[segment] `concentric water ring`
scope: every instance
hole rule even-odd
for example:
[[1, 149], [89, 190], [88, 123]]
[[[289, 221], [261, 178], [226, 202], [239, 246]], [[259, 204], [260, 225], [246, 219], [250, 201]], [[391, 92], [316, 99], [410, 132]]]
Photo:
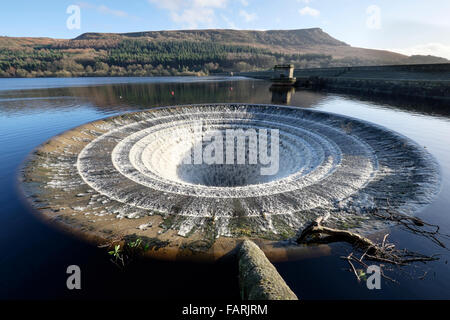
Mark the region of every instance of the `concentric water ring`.
[[[350, 135], [327, 124], [302, 117], [288, 116], [273, 112], [262, 112], [256, 108], [246, 108], [242, 110], [233, 110], [231, 114], [223, 114], [223, 109], [217, 109], [204, 107], [196, 112], [185, 112], [141, 120], [130, 125], [122, 126], [99, 137], [86, 146], [78, 157], [78, 170], [81, 177], [95, 190], [115, 200], [145, 209], [153, 210], [162, 207], [154, 205], [157, 198], [139, 196], [143, 189], [148, 189], [149, 194], [155, 191], [199, 198], [218, 198], [223, 205], [218, 206], [217, 200], [203, 203], [203, 211], [206, 216], [218, 215], [232, 217], [234, 212], [230, 202], [235, 198], [242, 199], [260, 197], [285, 197], [289, 192], [303, 192], [295, 195], [296, 201], [290, 204], [291, 209], [273, 212], [269, 214], [287, 214], [295, 210], [303, 210], [317, 207], [317, 196], [313, 197], [316, 184], [319, 180], [323, 188], [331, 191], [321, 199], [321, 203], [331, 203], [349, 196], [366, 184], [373, 175], [377, 167], [377, 161], [373, 150], [365, 143], [355, 136]], [[270, 182], [250, 181], [247, 185], [227, 187], [194, 184], [184, 181], [179, 169], [186, 154], [201, 137], [193, 134], [192, 126], [199, 126], [203, 135], [207, 134], [209, 130], [242, 129], [278, 129], [280, 133], [280, 143], [282, 147], [279, 158], [281, 170], [276, 174], [263, 176], [256, 171], [253, 178], [270, 179]], [[239, 165], [225, 165], [218, 167], [207, 164], [201, 165], [192, 164], [192, 174], [220, 175], [221, 170], [241, 169]], [[254, 202], [253, 206], [247, 205], [246, 215], [261, 215], [258, 203]], [[192, 208], [187, 207], [180, 209], [179, 214], [192, 215]], [[124, 193], [116, 187], [116, 183], [131, 191]], [[170, 212], [172, 203], [166, 202], [165, 212]], [[351, 184], [341, 178], [346, 176], [351, 176]], [[153, 116], [163, 111], [149, 113]], [[104, 171], [117, 173], [105, 175]], [[248, 170], [240, 174], [248, 175]], [[109, 143], [116, 140], [117, 144]], [[242, 170], [248, 169], [245, 165]]]
[[[359, 120], [338, 115], [298, 108], [266, 105], [214, 104], [170, 107], [123, 115], [92, 123], [66, 133], [51, 141], [52, 149], [45, 145], [35, 158], [40, 165], [46, 168], [45, 174], [36, 175], [36, 170], [28, 170], [26, 175], [47, 186], [46, 192], [40, 191], [38, 197], [49, 197], [49, 191], [67, 199], [72, 196], [84, 203], [76, 210], [72, 207], [67, 212], [79, 211], [86, 215], [115, 218], [159, 216], [166, 230], [176, 230], [178, 235], [190, 237], [197, 232], [218, 236], [239, 236], [245, 234], [257, 237], [286, 237], [294, 234], [308, 221], [319, 214], [332, 213], [331, 223], [350, 222], [356, 228], [369, 230], [376, 225], [364, 212], [373, 208], [383, 208], [389, 200], [390, 208], [411, 213], [432, 200], [439, 189], [439, 169], [433, 158], [422, 148], [410, 140], [387, 129]], [[227, 130], [241, 130], [248, 133], [276, 130], [279, 134], [279, 169], [274, 175], [261, 175], [262, 164], [185, 164], [184, 159], [192, 154], [197, 145], [205, 147], [202, 137], [219, 133], [225, 134]], [[62, 206], [61, 200], [45, 199], [51, 207]], [[120, 229], [121, 224], [110, 222]], [[247, 139], [245, 148], [251, 144]]]

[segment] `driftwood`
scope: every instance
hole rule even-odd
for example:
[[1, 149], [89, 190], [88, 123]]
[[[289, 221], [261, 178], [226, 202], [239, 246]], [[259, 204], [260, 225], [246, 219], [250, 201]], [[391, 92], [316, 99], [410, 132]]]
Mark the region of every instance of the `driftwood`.
[[[349, 231], [330, 228], [321, 225], [322, 221], [327, 218], [320, 217], [306, 227], [302, 232], [300, 236], [297, 240], [298, 243], [310, 242], [318, 243], [346, 242], [358, 247], [367, 248], [369, 251], [369, 253], [376, 253], [376, 246], [371, 240], [360, 235]], [[308, 239], [313, 235], [325, 235], [325, 237], [315, 237], [312, 239]]]
[[[320, 217], [305, 228], [297, 240], [297, 243], [318, 244], [322, 243], [345, 242], [350, 244], [364, 252], [362, 256], [358, 259], [354, 257], [353, 253], [344, 258], [350, 262], [354, 261], [362, 264], [364, 259], [397, 265], [406, 265], [415, 262], [425, 262], [439, 259], [434, 256], [428, 256], [406, 250], [407, 249], [400, 250], [396, 249], [395, 245], [387, 242], [387, 238], [389, 234], [386, 234], [380, 244], [378, 244], [367, 238], [353, 232], [326, 227], [321, 224], [326, 220], [328, 216], [325, 217]], [[355, 268], [351, 265], [354, 272]]]
[[446, 248], [445, 244], [438, 238], [450, 239], [449, 235], [440, 233], [440, 229], [438, 225], [431, 224], [424, 221], [416, 217], [409, 216], [401, 213], [392, 211], [390, 208], [390, 204], [387, 199], [387, 209], [382, 211], [376, 210], [372, 210], [370, 214], [379, 219], [387, 221], [391, 221], [396, 223], [404, 228], [410, 232], [414, 233], [429, 239], [435, 243], [443, 248]]

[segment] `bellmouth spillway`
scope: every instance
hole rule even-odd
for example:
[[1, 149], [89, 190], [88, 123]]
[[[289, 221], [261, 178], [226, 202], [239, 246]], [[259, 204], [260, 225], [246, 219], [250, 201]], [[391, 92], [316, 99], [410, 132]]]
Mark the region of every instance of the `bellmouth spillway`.
[[[440, 187], [439, 166], [425, 149], [409, 139], [383, 127], [344, 116], [299, 108], [268, 105], [228, 104], [213, 104], [166, 107], [121, 115], [87, 124], [55, 137], [37, 149], [25, 164], [23, 172], [23, 184], [25, 193], [42, 215], [80, 233], [106, 239], [116, 236], [136, 235], [158, 240], [166, 245], [178, 247], [203, 241], [208, 248], [220, 238], [236, 239], [246, 237], [277, 241], [295, 236], [305, 224], [320, 215], [330, 214], [329, 223], [337, 227], [368, 233], [385, 226], [366, 212], [388, 208], [408, 214], [412, 214], [433, 200]], [[217, 143], [221, 134], [225, 137], [230, 130], [245, 133], [243, 145], [236, 143], [229, 150], [229, 141]], [[213, 146], [215, 163], [195, 162], [196, 150], [205, 150]], [[261, 159], [261, 146], [265, 147], [263, 154], [273, 156], [277, 152], [276, 169], [270, 174], [260, 174], [271, 165]], [[225, 153], [232, 151], [234, 161], [242, 154], [245, 163], [226, 162]], [[270, 133], [263, 144], [261, 133]], [[257, 153], [257, 161], [249, 161]], [[224, 162], [217, 161], [223, 155]]]

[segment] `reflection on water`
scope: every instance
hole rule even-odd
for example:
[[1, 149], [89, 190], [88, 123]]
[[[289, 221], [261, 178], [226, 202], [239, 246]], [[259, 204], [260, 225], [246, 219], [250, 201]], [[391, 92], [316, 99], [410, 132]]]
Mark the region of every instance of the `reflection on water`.
[[[193, 287], [197, 287], [195, 297], [232, 296], [237, 287], [234, 273], [224, 266], [173, 265], [156, 261], [136, 268], [135, 273], [151, 269], [161, 280], [143, 280], [126, 272], [119, 274], [100, 251], [43, 225], [29, 215], [15, 187], [17, 171], [21, 162], [32, 149], [54, 135], [87, 122], [124, 112], [178, 104], [231, 102], [286, 104], [344, 114], [380, 124], [408, 136], [427, 148], [438, 160], [442, 171], [443, 186], [439, 198], [421, 213], [421, 218], [440, 225], [443, 233], [450, 234], [450, 216], [446, 210], [450, 205], [450, 108], [447, 102], [439, 105], [423, 101], [391, 100], [374, 96], [362, 97], [292, 89], [282, 91], [270, 89], [271, 84], [265, 81], [228, 78], [193, 78], [120, 78], [85, 79], [1, 79], [0, 84], [0, 242], [0, 297], [71, 297], [64, 289], [66, 266], [75, 263], [88, 270], [92, 277], [88, 282], [92, 289], [84, 292], [82, 298], [90, 295], [120, 297], [120, 292], [143, 291], [146, 297], [162, 294], [158, 297], [189, 296]], [[341, 270], [347, 267], [339, 257], [343, 253], [334, 247], [332, 256], [277, 264], [278, 269], [300, 297], [309, 298], [450, 298], [450, 278], [449, 265], [444, 262], [450, 258], [448, 251], [437, 248], [430, 243], [400, 230], [392, 230], [390, 238], [399, 247], [405, 247], [428, 254], [441, 254], [441, 260], [417, 270], [420, 277], [427, 271], [428, 276], [420, 282], [402, 274], [395, 275], [402, 285], [394, 286], [385, 285], [380, 292], [371, 292], [354, 281], [353, 275]], [[161, 292], [147, 292], [155, 283], [161, 287]], [[184, 278], [193, 279], [184, 289], [179, 287]], [[119, 279], [117, 288], [108, 286], [111, 278]], [[55, 278], [55, 273], [63, 276]]]
[[90, 106], [101, 112], [118, 112], [122, 111], [146, 109], [154, 107], [166, 106], [178, 104], [231, 102], [262, 103], [269, 103], [274, 99], [280, 104], [289, 104], [287, 96], [291, 97], [295, 94], [295, 104], [310, 108], [326, 98], [324, 94], [307, 91], [300, 91], [296, 93], [294, 88], [290, 88], [290, 92], [274, 91], [269, 83], [257, 80], [227, 80], [204, 83], [192, 82], [156, 83], [146, 84], [140, 83], [107, 85], [83, 87], [72, 87], [28, 90], [24, 91], [0, 91], [1, 113], [27, 113], [36, 110], [72, 109], [77, 106]]
[[[158, 83], [152, 78], [152, 83], [144, 83], [140, 81], [133, 83], [124, 83], [84, 86], [72, 86], [40, 89], [0, 90], [0, 113], [17, 113], [21, 114], [40, 110], [71, 109], [78, 106], [87, 106], [95, 108], [101, 112], [118, 112], [179, 104], [228, 102], [269, 103], [298, 106], [308, 108], [317, 107], [323, 101], [335, 95], [290, 87], [271, 86], [268, 82], [256, 80], [235, 80], [231, 78], [216, 79], [216, 81], [190, 82], [179, 82], [167, 82], [166, 77], [164, 82]], [[365, 96], [345, 95], [346, 99], [369, 102], [382, 108], [405, 110], [414, 113], [444, 117], [450, 117], [450, 104], [446, 101], [440, 103], [418, 99], [390, 99], [384, 96], [369, 95]], [[23, 80], [40, 80], [38, 79], [20, 79]], [[20, 88], [17, 83], [13, 88]], [[56, 79], [62, 81], [71, 79]], [[74, 82], [79, 85], [78, 81]]]
[[272, 103], [277, 104], [290, 104], [292, 96], [295, 92], [295, 88], [293, 87], [274, 86], [270, 86], [270, 90], [272, 93]]

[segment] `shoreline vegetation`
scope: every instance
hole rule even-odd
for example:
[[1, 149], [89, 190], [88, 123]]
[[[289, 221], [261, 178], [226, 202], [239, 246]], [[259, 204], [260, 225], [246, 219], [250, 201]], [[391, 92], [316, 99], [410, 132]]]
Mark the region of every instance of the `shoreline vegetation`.
[[432, 63], [447, 63], [447, 59], [429, 56], [407, 56], [387, 51], [355, 48], [333, 38], [320, 29], [313, 29], [268, 31], [216, 30], [158, 31], [126, 34], [110, 34], [88, 33], [70, 40], [43, 38], [22, 38], [0, 37], [0, 78], [74, 77], [165, 76], [200, 76], [228, 74], [232, 72], [244, 72], [269, 70], [277, 63], [292, 63], [297, 68], [318, 68], [377, 65]]

